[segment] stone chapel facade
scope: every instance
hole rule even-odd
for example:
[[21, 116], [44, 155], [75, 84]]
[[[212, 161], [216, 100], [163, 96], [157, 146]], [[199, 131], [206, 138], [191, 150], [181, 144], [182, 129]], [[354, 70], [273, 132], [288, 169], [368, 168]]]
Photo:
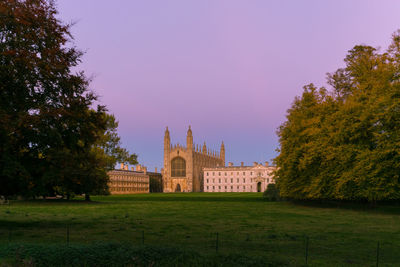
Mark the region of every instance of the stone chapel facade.
[[186, 147], [177, 144], [173, 146], [171, 145], [170, 134], [167, 126], [164, 137], [164, 167], [162, 171], [163, 179], [163, 186], [164, 192], [200, 192], [204, 191], [203, 168], [210, 167], [225, 166], [225, 149], [224, 144], [222, 141], [220, 152], [207, 149], [205, 142], [203, 147], [197, 145], [195, 146], [193, 142], [192, 129], [191, 131], [190, 125], [187, 134], [187, 140]]

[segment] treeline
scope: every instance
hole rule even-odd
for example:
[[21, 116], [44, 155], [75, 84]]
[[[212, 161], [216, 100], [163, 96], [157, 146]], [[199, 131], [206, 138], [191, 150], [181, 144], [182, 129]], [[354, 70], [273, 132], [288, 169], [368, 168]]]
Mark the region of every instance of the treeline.
[[120, 147], [120, 139], [116, 131], [118, 124], [113, 116], [108, 114], [105, 106], [96, 105], [97, 96], [89, 87], [89, 80], [83, 72], [73, 72], [74, 68], [81, 62], [82, 53], [73, 44], [69, 25], [65, 25], [56, 18], [57, 12], [53, 2], [49, 0], [1, 0], [0, 5], [0, 196], [6, 197], [15, 196], [32, 197], [62, 195], [68, 197], [72, 194], [86, 194], [87, 199], [92, 194], [107, 193], [108, 171], [114, 167], [117, 161], [136, 164], [136, 155], [131, 155], [124, 149]]
[[327, 75], [327, 80], [332, 89], [317, 88], [312, 84], [305, 86], [301, 97], [296, 97], [287, 114], [287, 119], [278, 130], [280, 146], [279, 155], [275, 160], [277, 167], [277, 184], [283, 197], [300, 200], [341, 200], [374, 202], [385, 200], [400, 200], [400, 30], [393, 35], [391, 44], [386, 51], [382, 52], [370, 46], [358, 45], [349, 51], [345, 59], [345, 67]]

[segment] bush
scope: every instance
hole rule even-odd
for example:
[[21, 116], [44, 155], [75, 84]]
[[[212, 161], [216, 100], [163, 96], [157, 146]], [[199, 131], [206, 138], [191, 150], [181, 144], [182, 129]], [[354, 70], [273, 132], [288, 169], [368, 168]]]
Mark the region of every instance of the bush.
[[268, 184], [267, 189], [264, 191], [263, 196], [264, 199], [270, 201], [279, 201], [281, 199], [280, 196], [278, 188], [277, 189], [276, 184]]

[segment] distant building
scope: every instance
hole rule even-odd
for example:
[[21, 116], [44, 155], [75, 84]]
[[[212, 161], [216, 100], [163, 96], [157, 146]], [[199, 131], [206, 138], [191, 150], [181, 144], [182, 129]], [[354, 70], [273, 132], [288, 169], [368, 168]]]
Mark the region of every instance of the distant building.
[[227, 168], [226, 166], [207, 168], [203, 168], [204, 184], [204, 192], [264, 192], [269, 183], [275, 183], [273, 176], [273, 171], [277, 168], [269, 165], [267, 161], [264, 165], [255, 162], [253, 166], [244, 166], [243, 163], [239, 166], [234, 166], [230, 162]]
[[170, 134], [168, 128], [166, 129], [164, 139], [164, 167], [162, 172], [163, 178], [163, 188], [164, 192], [199, 192], [203, 191], [203, 173], [202, 169], [205, 167], [225, 166], [225, 148], [222, 141], [220, 152], [208, 150], [205, 143], [204, 143], [203, 147], [194, 145], [193, 140], [192, 131], [190, 125], [187, 134], [187, 138], [186, 147], [182, 146], [178, 144], [173, 146], [171, 145]]
[[116, 169], [109, 172], [108, 173], [110, 179], [109, 182], [109, 189], [111, 194], [128, 194], [145, 193], [149, 193], [150, 182], [150, 178], [145, 169], [144, 170], [134, 171], [133, 166], [130, 171], [128, 166], [121, 163], [121, 169]]

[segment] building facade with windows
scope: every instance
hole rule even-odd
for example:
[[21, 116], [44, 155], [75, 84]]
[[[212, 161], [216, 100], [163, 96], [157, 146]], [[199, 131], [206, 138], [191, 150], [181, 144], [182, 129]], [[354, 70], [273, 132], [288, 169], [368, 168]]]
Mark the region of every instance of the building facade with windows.
[[109, 181], [108, 185], [109, 185], [110, 194], [128, 194], [145, 193], [149, 193], [150, 187], [150, 178], [145, 167], [143, 170], [134, 171], [133, 166], [130, 171], [128, 165], [121, 164], [121, 169], [116, 169], [108, 172], [109, 177]]
[[186, 147], [178, 144], [172, 146], [168, 126], [166, 129], [164, 137], [164, 167], [162, 171], [163, 179], [163, 188], [164, 192], [199, 192], [203, 191], [203, 167], [210, 167], [225, 166], [225, 148], [222, 141], [220, 152], [211, 150], [207, 148], [205, 142], [203, 147], [193, 144], [193, 137], [190, 125], [187, 134], [187, 138]]
[[277, 168], [269, 165], [266, 161], [264, 165], [256, 162], [251, 166], [244, 166], [243, 163], [239, 166], [234, 166], [230, 162], [227, 167], [223, 166], [219, 167], [205, 168], [203, 169], [204, 183], [204, 192], [264, 192], [270, 183], [275, 183], [273, 176], [273, 172]]

